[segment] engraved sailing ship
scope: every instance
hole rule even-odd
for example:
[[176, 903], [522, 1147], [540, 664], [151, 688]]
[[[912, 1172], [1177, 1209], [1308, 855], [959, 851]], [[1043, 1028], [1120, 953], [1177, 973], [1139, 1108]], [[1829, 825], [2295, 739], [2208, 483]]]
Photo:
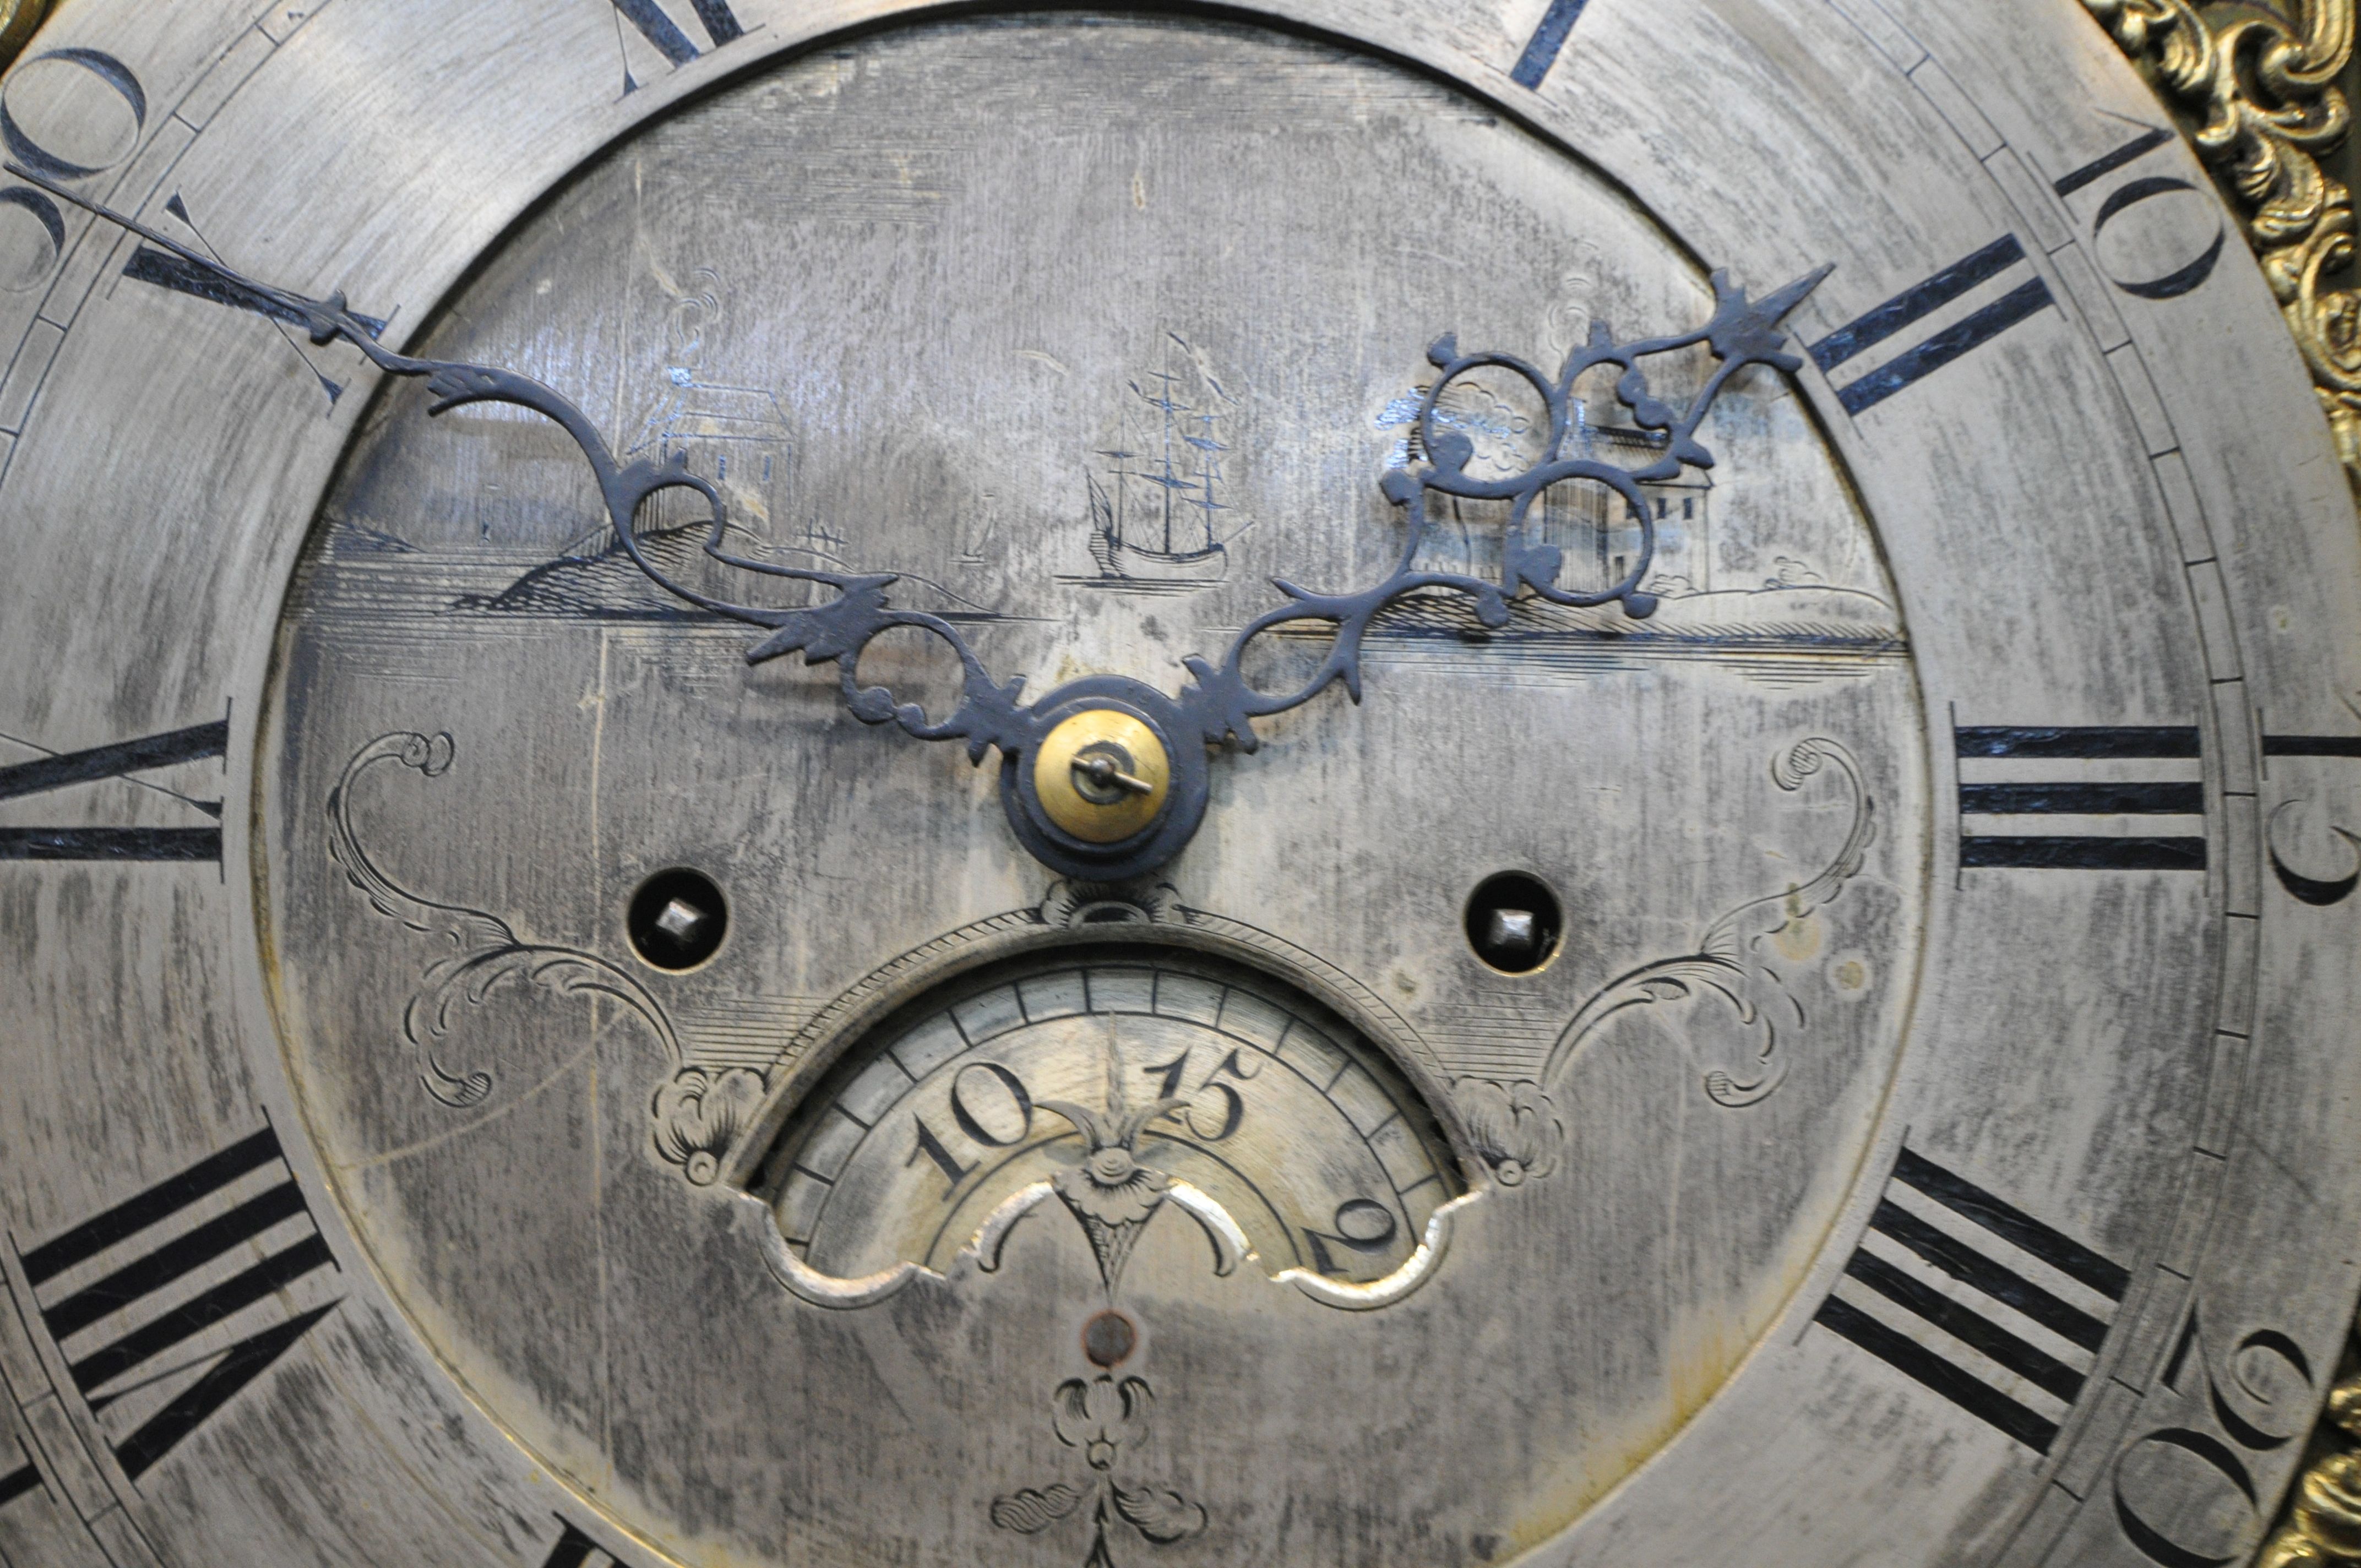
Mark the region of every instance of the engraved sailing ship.
[[1224, 496], [1224, 422], [1236, 401], [1177, 334], [1166, 335], [1186, 358], [1186, 368], [1156, 370], [1127, 383], [1134, 400], [1127, 404], [1115, 443], [1093, 453], [1101, 464], [1084, 474], [1089, 553], [1095, 573], [1060, 576], [1061, 583], [1139, 594], [1166, 595], [1191, 592], [1222, 582], [1229, 570], [1226, 544], [1250, 523], [1227, 528], [1221, 515], [1233, 510]]

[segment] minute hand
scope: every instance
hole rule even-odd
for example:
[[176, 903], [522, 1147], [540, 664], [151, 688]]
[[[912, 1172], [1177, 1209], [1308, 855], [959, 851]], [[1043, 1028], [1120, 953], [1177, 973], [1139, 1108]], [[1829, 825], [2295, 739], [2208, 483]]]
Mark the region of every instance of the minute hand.
[[[258, 281], [39, 173], [9, 162], [6, 171], [126, 229], [220, 280], [233, 295], [302, 322], [315, 345], [343, 338], [385, 374], [426, 379], [430, 417], [465, 404], [494, 400], [536, 411], [563, 428], [590, 464], [619, 545], [649, 580], [683, 602], [770, 630], [744, 655], [750, 663], [800, 652], [807, 663], [835, 662], [846, 707], [865, 723], [893, 722], [919, 740], [964, 740], [972, 762], [995, 747], [1004, 754], [1003, 795], [1011, 824], [1027, 849], [1061, 873], [1110, 882], [1152, 872], [1190, 841], [1207, 805], [1203, 746], [1259, 747], [1252, 721], [1301, 706], [1337, 681], [1359, 702], [1361, 642], [1377, 615], [1400, 598], [1429, 591], [1466, 595], [1484, 626], [1505, 625], [1510, 600], [1523, 593], [1577, 607], [1616, 603], [1635, 619], [1652, 615], [1658, 601], [1643, 587], [1654, 551], [1654, 528], [1638, 486], [1714, 463], [1696, 432], [1717, 395], [1739, 369], [1758, 362], [1792, 374], [1801, 359], [1784, 351], [1779, 323], [1828, 272], [1825, 266], [1752, 302], [1719, 271], [1711, 277], [1717, 304], [1708, 321], [1692, 332], [1619, 343], [1601, 323], [1553, 377], [1507, 353], [1463, 354], [1448, 334], [1427, 350], [1437, 375], [1422, 396], [1417, 423], [1426, 466], [1385, 470], [1379, 486], [1404, 514], [1403, 542], [1391, 574], [1356, 593], [1323, 594], [1273, 578], [1285, 601], [1251, 620], [1216, 662], [1188, 656], [1189, 682], [1173, 696], [1127, 677], [1093, 676], [1067, 683], [1032, 703], [1019, 701], [1025, 677], [997, 684], [958, 629], [939, 617], [889, 604], [895, 574], [844, 574], [792, 567], [743, 556], [725, 549], [726, 509], [716, 487], [675, 462], [620, 464], [594, 424], [572, 400], [530, 376], [495, 367], [401, 355], [377, 341], [377, 324], [351, 312], [341, 291], [319, 300]], [[1143, 722], [1170, 748], [1171, 786], [1146, 827], [1112, 844], [1075, 837], [1045, 813], [1026, 765], [1051, 728], [1083, 710], [1120, 710]], [[641, 507], [659, 492], [678, 488], [703, 495], [710, 510], [703, 553], [728, 567], [826, 587], [834, 597], [811, 607], [780, 609], [718, 599], [672, 577], [645, 554], [635, 522]], [[1559, 551], [1532, 539], [1530, 510], [1547, 488], [1565, 482], [1596, 482], [1621, 496], [1638, 520], [1641, 543], [1623, 578], [1595, 593], [1558, 587]], [[1515, 476], [1483, 479], [1467, 472], [1474, 444], [1438, 418], [1438, 404], [1455, 380], [1489, 367], [1527, 381], [1548, 411], [1548, 439], [1539, 459]], [[856, 675], [861, 652], [880, 633], [910, 627], [941, 639], [961, 659], [961, 699], [940, 721], [882, 686], [860, 686]], [[1415, 569], [1427, 530], [1425, 492], [1510, 501], [1499, 581]], [[1639, 428], [1663, 439], [1656, 460], [1634, 467], [1564, 455], [1579, 406], [1571, 391], [1584, 373], [1604, 364], [1620, 367], [1615, 394]], [[1284, 626], [1319, 620], [1333, 626], [1331, 648], [1312, 676], [1289, 692], [1258, 692], [1243, 676], [1244, 652], [1257, 637]], [[1642, 359], [1702, 343], [1717, 364], [1679, 411], [1652, 396]]]

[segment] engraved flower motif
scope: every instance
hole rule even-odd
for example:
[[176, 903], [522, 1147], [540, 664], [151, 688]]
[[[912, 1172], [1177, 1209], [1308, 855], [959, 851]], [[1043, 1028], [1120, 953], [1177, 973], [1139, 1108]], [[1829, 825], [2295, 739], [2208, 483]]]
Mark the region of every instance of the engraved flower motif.
[[1110, 1468], [1121, 1447], [1145, 1439], [1153, 1395], [1147, 1382], [1137, 1377], [1126, 1377], [1120, 1384], [1106, 1375], [1092, 1379], [1070, 1379], [1060, 1385], [1052, 1398], [1053, 1427], [1061, 1442], [1082, 1451], [1091, 1468], [1103, 1472]]
[[1514, 1187], [1532, 1178], [1545, 1177], [1555, 1168], [1563, 1128], [1549, 1097], [1529, 1080], [1506, 1086], [1491, 1080], [1463, 1079], [1455, 1082], [1454, 1089], [1470, 1139], [1502, 1186]]
[[718, 1070], [687, 1066], [656, 1091], [652, 1107], [655, 1145], [663, 1158], [682, 1168], [689, 1181], [697, 1186], [710, 1185], [719, 1176], [720, 1157], [750, 1122], [765, 1091], [765, 1080], [760, 1073], [741, 1067]]
[[991, 1521], [1000, 1529], [1028, 1535], [1042, 1532], [1088, 1504], [1092, 1544], [1083, 1568], [1115, 1568], [1109, 1536], [1126, 1522], [1148, 1542], [1163, 1545], [1201, 1534], [1208, 1523], [1207, 1510], [1173, 1487], [1150, 1483], [1128, 1486], [1116, 1478], [1116, 1465], [1126, 1448], [1136, 1448], [1147, 1438], [1153, 1392], [1146, 1380], [1133, 1376], [1120, 1381], [1103, 1375], [1092, 1379], [1070, 1378], [1058, 1387], [1051, 1400], [1054, 1431], [1061, 1442], [1082, 1452], [1094, 1475], [1083, 1487], [1061, 1483], [1001, 1495], [991, 1504]]
[[1053, 1112], [1073, 1124], [1088, 1146], [1082, 1164], [1058, 1171], [1052, 1179], [1056, 1191], [1080, 1216], [1110, 1227], [1134, 1225], [1145, 1221], [1161, 1202], [1170, 1181], [1166, 1173], [1139, 1163], [1136, 1147], [1137, 1137], [1148, 1122], [1185, 1104], [1184, 1100], [1163, 1100], [1112, 1119], [1104, 1118], [1075, 1104], [1043, 1101], [1040, 1108]]
[[1096, 1149], [1081, 1167], [1060, 1170], [1052, 1179], [1060, 1196], [1082, 1213], [1109, 1226], [1143, 1222], [1160, 1201], [1170, 1180], [1164, 1173], [1138, 1164], [1129, 1151], [1117, 1147]]

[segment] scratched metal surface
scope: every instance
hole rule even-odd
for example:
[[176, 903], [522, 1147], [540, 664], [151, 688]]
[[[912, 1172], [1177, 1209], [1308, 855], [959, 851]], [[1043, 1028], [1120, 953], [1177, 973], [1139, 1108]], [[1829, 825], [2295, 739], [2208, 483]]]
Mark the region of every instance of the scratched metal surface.
[[[1522, 604], [1488, 632], [1455, 601], [1389, 610], [1363, 649], [1364, 700], [1329, 694], [1214, 757], [1206, 826], [1155, 878], [1112, 889], [1060, 882], [1011, 838], [989, 762], [854, 720], [824, 668], [743, 663], [747, 629], [684, 612], [615, 553], [577, 450], [512, 410], [446, 413], [31, 184], [0, 192], [5, 599], [0, 773], [0, 1205], [5, 1214], [0, 1552], [11, 1563], [1507, 1562], [2142, 1563], [2247, 1555], [2319, 1402], [2351, 1304], [2350, 944], [2341, 838], [2361, 562], [2326, 433], [2265, 291], [2198, 174], [2155, 107], [2079, 8], [1846, 4], [1301, 5], [1268, 20], [1022, 14], [868, 28], [895, 7], [271, 8], [86, 3], [6, 82], [15, 158], [273, 286], [347, 296], [408, 351], [512, 367], [564, 389], [622, 455], [681, 455], [761, 559], [902, 575], [896, 600], [954, 618], [1000, 680], [1123, 673], [1170, 691], [1290, 580], [1341, 591], [1381, 576], [1400, 537], [1387, 495], [1435, 336], [1554, 364], [1600, 321], [1628, 337], [1701, 323], [1717, 267], [1757, 294], [1833, 262], [1790, 323], [1796, 373], [1746, 372], [1700, 430], [1717, 462], [1664, 486], [1652, 618]], [[796, 1169], [987, 1223], [982, 1250], [862, 1281], [822, 1266], [945, 1256], [906, 1216], [815, 1251], [795, 1235]], [[682, 864], [723, 886], [731, 932], [711, 962], [671, 973], [635, 957], [622, 911], [648, 872]], [[1470, 952], [1461, 905], [1497, 870], [1537, 873], [1564, 905], [1554, 959], [1506, 975]], [[1629, 520], [1575, 497], [1545, 523], [1576, 587], [1611, 582]], [[1451, 403], [1482, 462], [1530, 460], [1513, 398]], [[1500, 517], [1459, 502], [1435, 569], [1498, 570]], [[1635, 458], [1634, 411], [1587, 385], [1588, 450]], [[942, 699], [939, 666], [881, 641], [862, 674]], [[1321, 651], [1284, 638], [1255, 667], [1276, 680]], [[651, 547], [689, 564], [695, 542], [658, 512]]]

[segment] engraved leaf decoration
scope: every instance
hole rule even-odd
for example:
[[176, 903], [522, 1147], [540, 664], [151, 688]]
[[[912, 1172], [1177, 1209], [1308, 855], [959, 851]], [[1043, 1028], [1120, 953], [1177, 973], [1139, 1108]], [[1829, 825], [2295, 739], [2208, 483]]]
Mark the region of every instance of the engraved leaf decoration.
[[460, 1006], [479, 1007], [500, 981], [512, 978], [555, 996], [602, 995], [639, 1016], [675, 1060], [681, 1052], [671, 1025], [644, 988], [620, 967], [593, 955], [555, 946], [513, 941], [442, 962], [428, 970], [425, 988], [412, 999], [405, 1012], [405, 1036], [416, 1044], [449, 1034]]
[[1717, 920], [1700, 940], [1699, 952], [1722, 959], [1739, 960], [1764, 936], [1833, 902], [1862, 866], [1875, 833], [1875, 804], [1867, 793], [1856, 762], [1841, 745], [1820, 737], [1805, 740], [1773, 760], [1773, 783], [1783, 792], [1795, 792], [1826, 765], [1836, 768], [1854, 805], [1853, 819], [1845, 842], [1819, 874], [1797, 887], [1744, 903]]
[[1806, 1016], [1782, 972], [1764, 960], [1762, 944], [1836, 900], [1862, 868], [1875, 831], [1875, 805], [1849, 751], [1832, 740], [1814, 736], [1775, 755], [1770, 767], [1774, 785], [1791, 793], [1825, 769], [1833, 769], [1852, 806], [1851, 822], [1846, 839], [1824, 869], [1806, 883], [1741, 904], [1712, 923], [1701, 935], [1695, 951], [1647, 963], [1613, 979], [1583, 1003], [1554, 1048], [1539, 1080], [1551, 1085], [1582, 1047], [1609, 1018], [1629, 1008], [1718, 996], [1728, 1007], [1730, 1022], [1752, 1041], [1737, 1062], [1708, 1068], [1701, 1080], [1708, 1097], [1729, 1109], [1751, 1105], [1771, 1095], [1784, 1080], [1789, 1064], [1780, 1047], [1783, 1033], [1801, 1030]]
[[678, 1070], [671, 1081], [659, 1087], [653, 1100], [653, 1136], [660, 1157], [682, 1168], [692, 1185], [708, 1186], [719, 1177], [719, 1160], [750, 1123], [763, 1096], [767, 1082], [762, 1074], [749, 1068], [712, 1069], [690, 1065]]
[[1127, 1488], [1116, 1485], [1114, 1489], [1115, 1503], [1123, 1516], [1151, 1541], [1170, 1542], [1193, 1536], [1203, 1530], [1207, 1521], [1206, 1510], [1173, 1489], [1153, 1486]]
[[994, 1499], [989, 1513], [994, 1525], [1020, 1533], [1034, 1534], [1071, 1514], [1083, 1495], [1072, 1486], [1060, 1483], [1041, 1489], [1027, 1488]]
[[351, 795], [360, 774], [379, 762], [392, 761], [428, 778], [441, 777], [451, 767], [456, 748], [448, 733], [429, 736], [415, 732], [395, 732], [375, 738], [353, 755], [325, 802], [331, 830], [329, 851], [354, 887], [363, 893], [376, 910], [413, 930], [440, 937], [464, 952], [514, 940], [514, 932], [496, 916], [464, 907], [426, 899], [397, 885], [378, 868], [360, 843], [351, 817]]
[[432, 779], [448, 773], [456, 752], [450, 735], [394, 732], [377, 737], [355, 752], [325, 801], [332, 856], [375, 909], [412, 930], [434, 937], [452, 950], [428, 967], [403, 1014], [403, 1037], [422, 1059], [421, 1083], [435, 1101], [456, 1109], [471, 1109], [488, 1100], [495, 1082], [489, 1071], [448, 1072], [432, 1048], [450, 1033], [461, 1010], [479, 1006], [502, 981], [512, 979], [555, 996], [605, 996], [642, 1020], [675, 1062], [681, 1058], [681, 1046], [668, 1018], [637, 978], [595, 954], [522, 939], [508, 922], [486, 911], [427, 898], [395, 883], [369, 856], [353, 819], [353, 791], [363, 772], [389, 761]]
[[1082, 1447], [1091, 1437], [1089, 1403], [1090, 1383], [1079, 1378], [1071, 1378], [1061, 1383], [1051, 1397], [1053, 1429], [1060, 1442], [1071, 1447]]
[[1564, 1130], [1552, 1100], [1529, 1080], [1510, 1085], [1487, 1080], [1460, 1079], [1452, 1086], [1471, 1141], [1503, 1186], [1517, 1186], [1531, 1179], [1545, 1177], [1555, 1168]]

